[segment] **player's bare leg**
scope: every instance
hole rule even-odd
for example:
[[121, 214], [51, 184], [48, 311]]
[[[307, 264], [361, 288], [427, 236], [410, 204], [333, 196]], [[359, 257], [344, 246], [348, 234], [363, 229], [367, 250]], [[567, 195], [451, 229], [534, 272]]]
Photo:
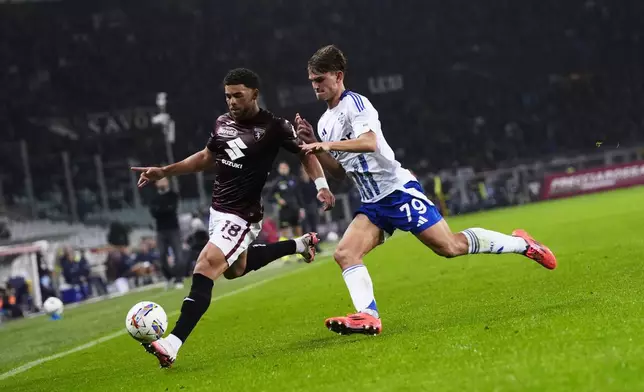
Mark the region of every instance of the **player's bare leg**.
[[449, 258], [455, 257], [468, 254], [468, 242], [466, 236], [462, 233], [452, 233], [447, 223], [443, 218], [440, 221], [416, 235], [424, 244], [434, 251], [437, 255]]
[[467, 254], [486, 253], [500, 254], [507, 253], [521, 254], [537, 262], [546, 268], [553, 270], [556, 266], [556, 259], [553, 253], [545, 246], [537, 242], [526, 232], [522, 230], [515, 230], [511, 236], [497, 232], [479, 228], [471, 228], [458, 233], [453, 233], [445, 220], [441, 219], [440, 221], [416, 235], [422, 242], [440, 256], [451, 258]]
[[181, 313], [176, 325], [169, 336], [145, 345], [147, 351], [156, 356], [160, 363], [161, 367], [170, 367], [175, 360], [179, 349], [190, 334], [210, 305], [214, 280], [223, 274], [229, 266], [223, 252], [215, 245], [209, 242], [200, 253], [194, 270], [191, 289], [189, 295], [184, 299], [181, 309]]
[[224, 272], [224, 276], [228, 279], [234, 279], [243, 276], [252, 271], [258, 270], [272, 262], [286, 256], [296, 254], [300, 254], [308, 264], [314, 260], [316, 252], [315, 248], [319, 241], [317, 233], [311, 232], [300, 237], [271, 244], [251, 244], [247, 252], [245, 252]]
[[366, 267], [363, 263], [363, 257], [383, 241], [383, 234], [381, 229], [376, 226], [364, 215], [358, 214], [354, 219], [345, 233], [334, 254], [334, 258], [342, 270], [342, 274], [350, 294], [357, 313], [346, 316], [328, 318], [324, 324], [332, 331], [342, 334], [360, 333], [373, 335], [381, 333], [382, 327], [374, 296], [372, 282]]

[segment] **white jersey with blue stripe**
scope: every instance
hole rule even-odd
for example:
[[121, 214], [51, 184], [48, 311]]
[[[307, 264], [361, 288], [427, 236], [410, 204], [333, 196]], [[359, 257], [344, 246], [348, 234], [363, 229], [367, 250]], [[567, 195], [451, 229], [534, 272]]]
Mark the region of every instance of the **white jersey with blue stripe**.
[[327, 110], [318, 121], [318, 135], [322, 141], [338, 141], [357, 138], [363, 134], [370, 131], [374, 132], [377, 138], [377, 147], [374, 153], [353, 153], [333, 151], [330, 153], [342, 166], [355, 183], [360, 193], [362, 202], [369, 203], [377, 202], [393, 192], [403, 188], [403, 185], [410, 181], [416, 181], [415, 177], [398, 162], [393, 151], [386, 141], [382, 132], [378, 112], [367, 98], [359, 94], [345, 90], [339, 103], [336, 107]]

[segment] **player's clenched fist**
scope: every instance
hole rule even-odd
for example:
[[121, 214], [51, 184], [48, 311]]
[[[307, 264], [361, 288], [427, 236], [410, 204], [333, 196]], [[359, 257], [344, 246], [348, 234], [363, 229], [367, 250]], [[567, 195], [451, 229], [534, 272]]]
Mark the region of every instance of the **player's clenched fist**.
[[305, 143], [309, 144], [317, 142], [313, 129], [312, 125], [308, 121], [301, 117], [299, 113], [297, 113], [295, 119], [296, 128], [298, 137]]
[[157, 181], [165, 177], [165, 174], [162, 168], [158, 167], [131, 167], [131, 170], [135, 172], [139, 172], [140, 176], [137, 185], [140, 189], [146, 185], [150, 182]]
[[328, 188], [324, 188], [319, 191], [317, 195], [317, 199], [323, 204], [323, 207], [325, 211], [329, 210], [334, 207], [335, 203], [335, 197]]

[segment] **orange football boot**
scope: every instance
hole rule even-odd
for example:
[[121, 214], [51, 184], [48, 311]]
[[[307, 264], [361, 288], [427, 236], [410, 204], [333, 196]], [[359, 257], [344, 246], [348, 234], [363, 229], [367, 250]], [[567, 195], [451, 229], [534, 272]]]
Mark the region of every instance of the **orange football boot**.
[[513, 236], [522, 238], [528, 243], [528, 247], [524, 254], [527, 257], [537, 262], [547, 269], [555, 269], [557, 265], [556, 257], [549, 248], [534, 240], [525, 230], [517, 229], [512, 232]]
[[382, 324], [381, 320], [367, 313], [358, 312], [360, 313], [350, 314], [344, 317], [335, 317], [326, 319], [325, 324], [329, 330], [344, 335], [348, 335], [356, 333], [370, 335], [377, 335], [381, 333], [382, 329]]

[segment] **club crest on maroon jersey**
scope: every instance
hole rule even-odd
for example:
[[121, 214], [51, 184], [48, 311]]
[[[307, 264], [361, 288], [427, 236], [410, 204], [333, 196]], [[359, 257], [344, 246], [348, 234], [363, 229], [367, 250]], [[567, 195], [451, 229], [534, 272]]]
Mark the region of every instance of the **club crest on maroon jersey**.
[[258, 141], [263, 138], [266, 132], [266, 130], [262, 128], [254, 128], [253, 131], [254, 138], [257, 142]]

